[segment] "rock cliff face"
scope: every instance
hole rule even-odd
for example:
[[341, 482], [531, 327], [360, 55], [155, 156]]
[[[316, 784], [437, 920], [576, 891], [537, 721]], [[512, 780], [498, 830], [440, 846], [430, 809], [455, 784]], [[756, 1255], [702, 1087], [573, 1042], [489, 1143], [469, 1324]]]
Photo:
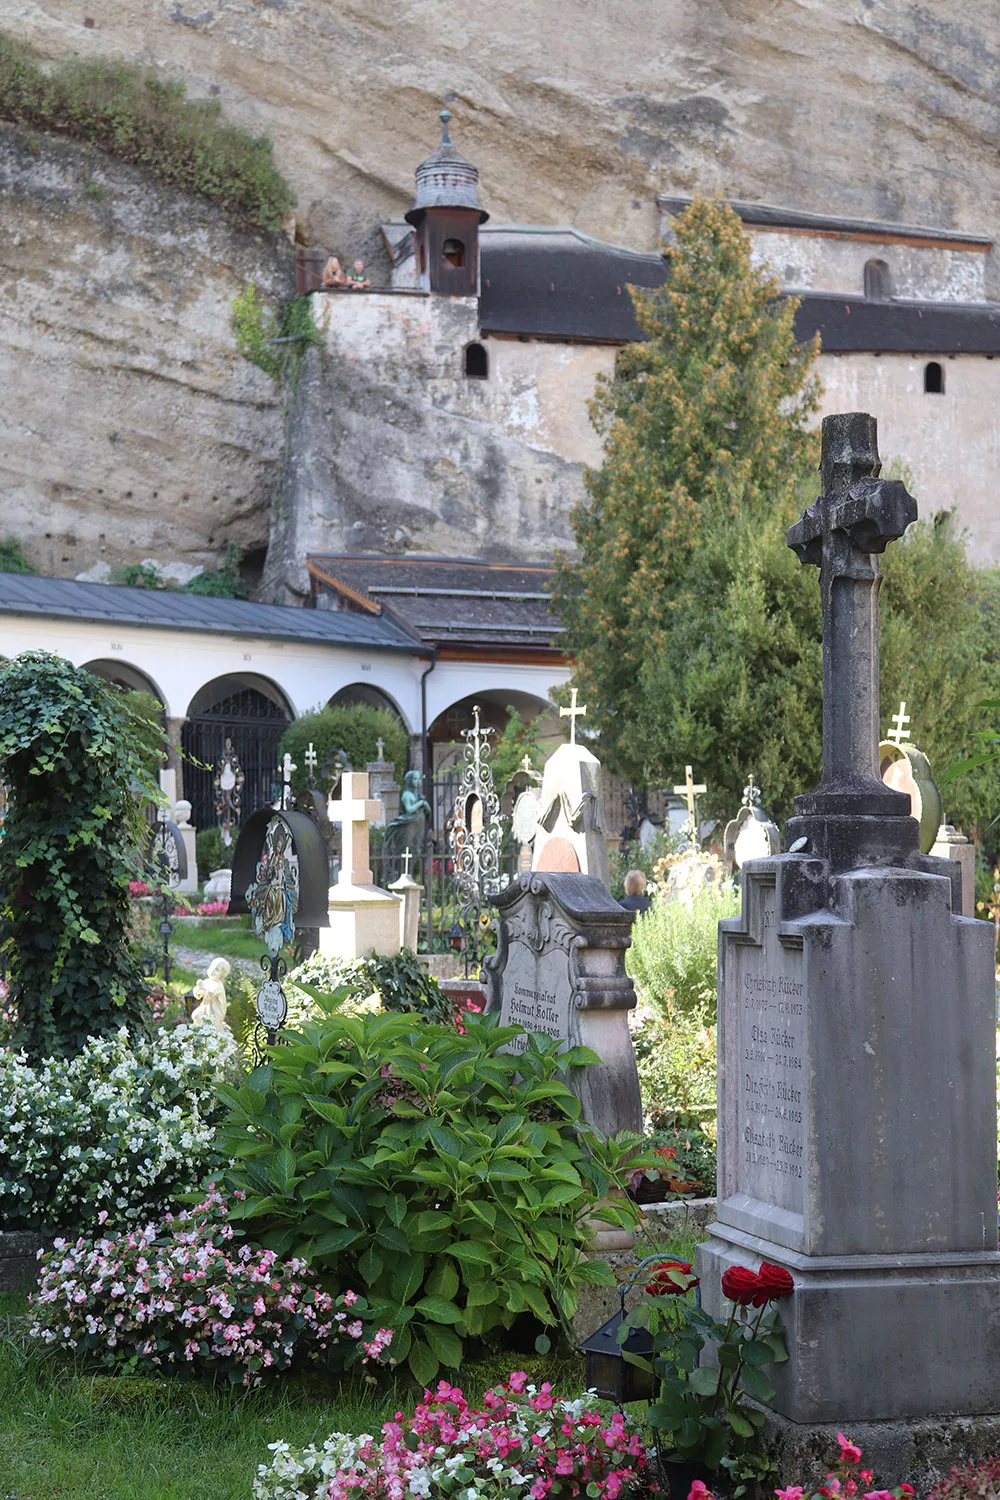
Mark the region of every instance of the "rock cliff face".
[[445, 90], [457, 91], [455, 139], [481, 170], [484, 199], [495, 222], [568, 223], [611, 242], [647, 249], [656, 242], [655, 193], [699, 189], [819, 211], [1000, 232], [1000, 28], [993, 8], [967, 0], [738, 0], [510, 0], [503, 6], [419, 0], [87, 0], [27, 0], [7, 10], [2, 23], [48, 56], [124, 54], [184, 78], [193, 96], [218, 90], [228, 117], [275, 140], [277, 163], [293, 183], [312, 240], [343, 250], [374, 248], [374, 225], [411, 202], [414, 167], [436, 143], [435, 114]]
[[79, 146], [0, 126], [0, 390], [0, 492], [4, 496], [0, 534], [15, 533], [38, 571], [71, 577], [104, 561], [113, 565], [148, 558], [215, 567], [228, 540], [236, 540], [251, 554], [267, 544], [271, 497], [279, 481], [284, 422], [275, 383], [238, 355], [233, 338], [230, 301], [251, 278], [273, 299], [287, 296], [295, 281], [287, 242], [239, 234], [225, 214], [200, 200], [155, 186], [144, 174]]

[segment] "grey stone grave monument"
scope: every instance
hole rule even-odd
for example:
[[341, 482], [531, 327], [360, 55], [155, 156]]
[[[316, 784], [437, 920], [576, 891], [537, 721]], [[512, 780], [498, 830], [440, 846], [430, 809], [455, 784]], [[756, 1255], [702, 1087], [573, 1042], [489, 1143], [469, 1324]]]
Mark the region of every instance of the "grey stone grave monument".
[[[581, 1099], [584, 1118], [606, 1133], [642, 1128], [642, 1108], [637, 1069], [628, 1022], [628, 1011], [636, 1006], [635, 986], [623, 967], [634, 914], [624, 909], [594, 875], [538, 872], [518, 876], [495, 900], [499, 911], [497, 952], [484, 962], [488, 1011], [499, 1011], [502, 1025], [514, 1024], [558, 1038], [568, 1047], [583, 1045], [593, 1049], [602, 1061], [571, 1072], [570, 1083]], [[517, 1037], [511, 1050], [525, 1050], [527, 1037]]]
[[742, 915], [719, 924], [719, 1183], [717, 1217], [697, 1255], [704, 1304], [721, 1310], [720, 1274], [733, 1263], [756, 1268], [763, 1257], [791, 1270], [796, 1291], [780, 1305], [791, 1357], [773, 1370], [775, 1422], [786, 1453], [805, 1450], [807, 1424], [835, 1423], [858, 1436], [873, 1467], [904, 1477], [921, 1423], [1000, 1412], [1000, 1257], [997, 1250], [996, 1023], [991, 928], [962, 916], [959, 866], [921, 854], [908, 798], [878, 779], [878, 554], [916, 518], [916, 504], [899, 481], [880, 481], [875, 420], [858, 413], [827, 417], [822, 424], [822, 496], [789, 531], [788, 542], [804, 563], [819, 564], [823, 611], [823, 775], [815, 791], [798, 797], [785, 833], [786, 854], [742, 866]]

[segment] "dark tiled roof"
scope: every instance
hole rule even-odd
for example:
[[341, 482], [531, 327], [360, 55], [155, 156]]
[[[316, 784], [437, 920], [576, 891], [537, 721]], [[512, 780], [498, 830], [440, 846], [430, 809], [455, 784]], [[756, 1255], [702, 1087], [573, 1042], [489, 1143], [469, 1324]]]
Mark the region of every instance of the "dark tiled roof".
[[795, 319], [795, 333], [803, 341], [819, 331], [824, 352], [911, 352], [917, 354], [990, 354], [1000, 351], [1000, 305], [895, 301], [880, 302], [832, 295], [805, 294]]
[[308, 561], [317, 593], [332, 591], [321, 575], [390, 610], [425, 641], [441, 647], [512, 646], [544, 649], [557, 644], [563, 630], [549, 610], [548, 585], [552, 573], [550, 568], [494, 564], [472, 560], [404, 559], [342, 555], [309, 557]]
[[[755, 227], [802, 230], [884, 242], [901, 241], [929, 246], [944, 246], [981, 252], [987, 251], [993, 243], [989, 237], [962, 231], [818, 214], [788, 208], [728, 199], [728, 206], [736, 212], [744, 223]], [[673, 216], [687, 208], [692, 201], [689, 197], [659, 195], [657, 205]]]
[[481, 264], [480, 323], [485, 332], [533, 335], [552, 338], [623, 343], [641, 338], [627, 286], [657, 287], [666, 277], [666, 265], [660, 254], [641, 254], [604, 244], [572, 229], [482, 229], [480, 236]]
[[68, 619], [191, 632], [196, 631], [328, 645], [358, 646], [370, 650], [388, 650], [419, 654], [422, 644], [394, 618], [383, 615], [335, 613], [262, 604], [165, 590], [150, 590], [0, 572], [0, 613]]
[[[655, 287], [664, 283], [668, 270], [662, 256], [635, 253], [603, 244], [571, 229], [525, 229], [517, 227], [482, 231], [480, 320], [483, 331], [592, 342], [624, 343], [642, 338], [627, 286]], [[803, 341], [819, 331], [825, 352], [994, 353], [1000, 346], [1000, 304], [937, 303], [913, 301], [873, 301], [833, 294], [804, 292], [796, 318], [796, 335]]]

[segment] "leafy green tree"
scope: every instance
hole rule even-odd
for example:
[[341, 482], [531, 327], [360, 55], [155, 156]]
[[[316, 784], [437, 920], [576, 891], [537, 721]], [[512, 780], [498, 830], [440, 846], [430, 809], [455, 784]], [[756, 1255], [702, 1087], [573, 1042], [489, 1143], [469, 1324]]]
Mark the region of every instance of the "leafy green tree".
[[541, 770], [544, 758], [537, 737], [537, 718], [526, 724], [518, 710], [512, 706], [507, 705], [508, 720], [503, 732], [494, 744], [490, 761], [494, 785], [498, 794], [502, 794], [509, 781], [522, 766], [525, 756], [529, 758], [533, 769]]
[[0, 774], [8, 789], [7, 813], [0, 848], [0, 881], [10, 1002], [17, 1016], [12, 1041], [36, 1057], [76, 1054], [90, 1036], [112, 1033], [123, 1024], [142, 1029], [148, 1017], [143, 980], [128, 946], [129, 889], [148, 832], [141, 805], [158, 794], [143, 764], [143, 746], [136, 740], [134, 719], [117, 692], [99, 677], [45, 652], [27, 652], [7, 664], [0, 678]]

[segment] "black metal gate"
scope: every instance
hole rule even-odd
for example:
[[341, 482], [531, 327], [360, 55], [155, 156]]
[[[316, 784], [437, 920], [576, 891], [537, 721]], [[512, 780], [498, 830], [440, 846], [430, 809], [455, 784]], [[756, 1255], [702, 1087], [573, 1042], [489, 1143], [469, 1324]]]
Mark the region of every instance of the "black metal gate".
[[254, 812], [273, 801], [278, 791], [279, 743], [290, 720], [279, 704], [256, 689], [248, 688], [228, 696], [212, 706], [210, 712], [192, 716], [185, 722], [182, 732], [182, 747], [185, 758], [183, 772], [185, 795], [192, 805], [191, 821], [197, 829], [217, 826], [213, 777], [228, 738], [244, 774], [240, 819], [241, 823]]

